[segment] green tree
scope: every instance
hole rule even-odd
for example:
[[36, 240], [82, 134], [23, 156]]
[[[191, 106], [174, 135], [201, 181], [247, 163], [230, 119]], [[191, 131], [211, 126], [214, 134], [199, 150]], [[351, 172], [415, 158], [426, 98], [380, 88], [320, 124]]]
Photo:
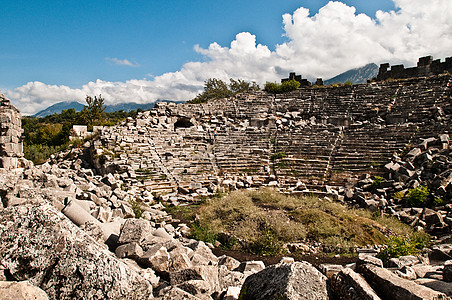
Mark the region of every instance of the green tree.
[[87, 95], [85, 99], [87, 105], [83, 109], [80, 114], [80, 118], [82, 123], [86, 124], [91, 127], [94, 125], [100, 125], [103, 120], [103, 114], [105, 110], [104, 100], [101, 95], [92, 97]]
[[292, 80], [283, 82], [284, 83], [280, 84], [269, 82], [266, 83], [264, 89], [266, 91], [273, 94], [289, 92], [295, 90], [299, 88], [300, 84], [299, 82], [293, 79]]
[[237, 94], [247, 92], [251, 90], [258, 90], [259, 86], [254, 82], [247, 82], [241, 79], [235, 80], [231, 78], [229, 85], [223, 80], [214, 78], [211, 78], [205, 81], [204, 87], [204, 91], [193, 99], [187, 102], [192, 103], [204, 103], [210, 100], [216, 99], [227, 98]]
[[259, 86], [255, 83], [257, 82], [247, 82], [241, 79], [235, 80], [231, 78], [230, 80], [229, 89], [234, 95], [239, 93], [243, 93], [247, 92], [251, 90], [259, 90]]

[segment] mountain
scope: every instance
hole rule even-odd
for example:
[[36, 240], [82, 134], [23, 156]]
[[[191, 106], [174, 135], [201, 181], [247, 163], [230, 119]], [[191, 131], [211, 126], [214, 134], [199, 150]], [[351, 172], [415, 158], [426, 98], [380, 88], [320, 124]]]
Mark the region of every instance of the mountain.
[[349, 70], [330, 79], [324, 81], [324, 85], [329, 85], [339, 83], [344, 83], [350, 80], [354, 84], [362, 83], [366, 83], [367, 80], [377, 76], [379, 68], [376, 64], [370, 63], [363, 67]]
[[[83, 109], [84, 105], [78, 102], [60, 102], [53, 105], [33, 115], [35, 117], [41, 118], [55, 113], [61, 113], [61, 111], [73, 108], [77, 111], [81, 111]], [[140, 109], [144, 110], [148, 110], [153, 108], [155, 103], [151, 103], [141, 104], [130, 102], [132, 103], [121, 103], [113, 105], [106, 105], [105, 112], [111, 112], [123, 110], [123, 111], [128, 112]], [[171, 101], [165, 100], [160, 100], [158, 101], [169, 102]], [[177, 103], [183, 103], [181, 102], [176, 102]]]
[[34, 115], [32, 116], [35, 117], [41, 118], [50, 115], [51, 115], [55, 113], [59, 113], [63, 110], [65, 110], [73, 108], [77, 111], [81, 111], [83, 109], [84, 105], [78, 102], [72, 101], [74, 102], [60, 102], [53, 105], [45, 109], [40, 111]]

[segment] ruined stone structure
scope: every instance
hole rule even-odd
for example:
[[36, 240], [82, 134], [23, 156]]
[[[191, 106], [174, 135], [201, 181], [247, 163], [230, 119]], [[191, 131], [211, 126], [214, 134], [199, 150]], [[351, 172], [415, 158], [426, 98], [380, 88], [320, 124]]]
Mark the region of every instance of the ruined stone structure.
[[23, 147], [21, 137], [22, 132], [21, 125], [21, 115], [18, 109], [10, 104], [10, 101], [2, 94], [0, 94], [0, 168], [11, 169], [16, 168], [20, 166], [20, 161], [23, 156]]
[[445, 62], [441, 62], [440, 59], [434, 60], [432, 56], [427, 56], [418, 59], [417, 67], [406, 68], [402, 65], [398, 65], [392, 66], [389, 70], [390, 64], [386, 63], [380, 65], [379, 73], [377, 77], [377, 81], [386, 80], [390, 78], [397, 79], [408, 78], [437, 75], [446, 72], [452, 73], [452, 57], [445, 58]]
[[[104, 128], [100, 136], [99, 151], [105, 154], [105, 166], [109, 164], [136, 176], [125, 180], [126, 184], [143, 190], [169, 192], [179, 190], [197, 192], [213, 190], [212, 186], [224, 182], [239, 187], [256, 187], [267, 184], [290, 190], [320, 191], [329, 186], [340, 186], [355, 182], [364, 174], [381, 175], [384, 171], [383, 167], [395, 154], [399, 154], [409, 145], [416, 145], [426, 138], [443, 134], [450, 134], [452, 110], [450, 83], [452, 79], [450, 75], [429, 78], [416, 78], [406, 81], [381, 82], [333, 88], [303, 89], [275, 96], [262, 92], [241, 95], [228, 99], [215, 100], [204, 104], [173, 104], [159, 103], [153, 111], [140, 113], [135, 121], [131, 119], [116, 127]], [[187, 124], [181, 127], [175, 124]]]
[[281, 82], [282, 83], [288, 81], [294, 80], [299, 82], [300, 83], [300, 87], [306, 87], [311, 85], [311, 83], [306, 79], [302, 79], [302, 75], [296, 75], [296, 73], [295, 72], [291, 72], [290, 74], [289, 72], [289, 78], [282, 79]]

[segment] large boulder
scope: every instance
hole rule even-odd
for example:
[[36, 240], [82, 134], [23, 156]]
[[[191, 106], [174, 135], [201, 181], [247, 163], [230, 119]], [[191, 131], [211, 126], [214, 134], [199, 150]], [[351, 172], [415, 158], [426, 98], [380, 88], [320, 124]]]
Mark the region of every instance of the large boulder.
[[0, 300], [12, 300], [10, 299], [19, 300], [31, 300], [29, 299], [38, 300], [48, 300], [47, 294], [41, 289], [31, 284], [27, 281], [14, 282], [6, 281], [0, 281]]
[[380, 298], [365, 280], [360, 275], [349, 268], [344, 268], [333, 276], [330, 282], [330, 285], [334, 293], [341, 299], [353, 299], [372, 300], [376, 300], [380, 299]]
[[149, 282], [118, 259], [104, 247], [97, 243], [49, 204], [19, 206], [3, 209], [0, 213], [0, 262], [9, 272], [14, 279], [19, 281], [26, 280], [39, 287], [46, 292], [50, 299], [147, 299], [152, 298], [152, 288]]
[[291, 264], [280, 264], [271, 266], [255, 274], [251, 275], [245, 280], [240, 293], [240, 299], [244, 300], [277, 299], [289, 300], [290, 299], [328, 299], [327, 284], [327, 278], [310, 264], [306, 262], [295, 262]]
[[427, 287], [417, 284], [413, 281], [401, 278], [389, 270], [370, 264], [359, 266], [359, 270], [374, 289], [383, 299], [423, 299], [427, 300], [428, 299], [432, 300], [447, 299], [445, 294], [435, 291]]

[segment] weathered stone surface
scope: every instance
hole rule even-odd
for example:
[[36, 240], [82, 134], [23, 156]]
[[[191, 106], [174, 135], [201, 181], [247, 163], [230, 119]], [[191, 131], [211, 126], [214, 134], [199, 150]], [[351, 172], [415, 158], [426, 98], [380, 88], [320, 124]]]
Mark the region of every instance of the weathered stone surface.
[[152, 288], [148, 282], [138, 274], [116, 258], [79, 229], [51, 206], [47, 204], [36, 206], [29, 205], [2, 209], [0, 216], [0, 261], [16, 280], [27, 280], [43, 289], [51, 299], [71, 299], [75, 298], [92, 299], [98, 298], [109, 299], [143, 299], [152, 298]]
[[415, 282], [421, 285], [425, 286], [434, 290], [445, 294], [449, 297], [451, 297], [452, 295], [452, 283], [448, 282], [445, 282], [440, 280], [427, 278], [423, 278], [415, 280]]
[[356, 267], [358, 267], [365, 264], [371, 264], [379, 267], [383, 267], [383, 263], [382, 260], [374, 256], [370, 255], [360, 255], [356, 263]]
[[248, 272], [251, 273], [256, 273], [261, 271], [265, 269], [265, 264], [261, 261], [245, 261], [247, 262], [242, 262], [237, 269], [237, 271], [244, 273]]
[[133, 242], [131, 243], [125, 244], [120, 246], [116, 248], [115, 253], [117, 257], [122, 258], [126, 258], [137, 259], [141, 257], [144, 253], [141, 247], [137, 243]]
[[250, 299], [256, 300], [265, 299], [328, 299], [328, 295], [326, 281], [326, 277], [317, 270], [310, 264], [306, 262], [296, 262], [292, 264], [280, 264], [271, 266], [259, 272], [248, 277], [242, 287], [239, 298], [245, 300]]
[[151, 227], [148, 220], [141, 219], [127, 219], [121, 229], [121, 232], [119, 236], [118, 242], [119, 244], [137, 242], [135, 243], [140, 243], [151, 231]]
[[380, 299], [380, 298], [366, 281], [363, 277], [349, 268], [344, 268], [339, 272], [332, 276], [330, 284], [331, 287], [336, 296], [337, 296], [341, 299], [351, 299], [374, 300]]
[[240, 263], [239, 261], [229, 256], [224, 255], [218, 258], [218, 265], [220, 266], [224, 266], [229, 270], [231, 271], [239, 267]]
[[443, 280], [446, 282], [452, 282], [452, 260], [449, 260], [444, 263], [443, 274]]
[[412, 281], [401, 278], [390, 271], [370, 264], [360, 266], [359, 270], [364, 276], [366, 280], [382, 298], [389, 299], [430, 299], [434, 300], [439, 299], [447, 299], [446, 295], [435, 291], [429, 288], [419, 285]]
[[147, 267], [151, 267], [153, 269], [158, 272], [166, 272], [170, 264], [170, 258], [168, 253], [166, 247], [159, 244], [153, 246], [149, 249], [140, 257], [139, 262], [143, 265]]
[[49, 299], [46, 293], [41, 289], [31, 284], [27, 281], [16, 282], [12, 281], [0, 281], [0, 300], [47, 300]]

